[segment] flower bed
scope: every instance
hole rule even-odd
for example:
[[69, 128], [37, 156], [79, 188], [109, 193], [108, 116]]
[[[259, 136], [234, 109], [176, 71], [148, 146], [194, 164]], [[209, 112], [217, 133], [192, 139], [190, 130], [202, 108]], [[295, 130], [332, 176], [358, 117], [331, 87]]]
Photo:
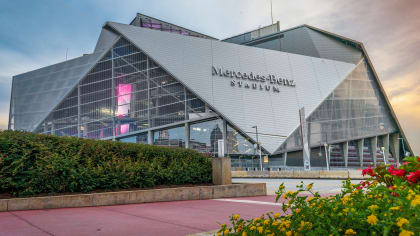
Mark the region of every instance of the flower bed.
[[403, 236], [420, 235], [420, 157], [410, 157], [403, 160], [403, 164], [399, 169], [392, 166], [380, 166], [363, 170], [363, 175], [369, 175], [368, 179], [356, 185], [351, 184], [350, 180], [343, 181], [343, 188], [341, 193], [334, 196], [323, 197], [312, 189], [313, 184], [306, 185], [302, 184], [298, 186], [298, 191], [294, 192], [285, 190], [284, 185], [280, 185], [277, 195], [276, 202], [281, 198], [288, 200], [282, 207], [282, 212], [276, 213], [271, 212], [254, 219], [243, 219], [237, 214], [232, 215], [231, 220], [232, 226], [228, 227], [225, 223], [221, 225], [218, 235], [303, 235], [398, 235]]

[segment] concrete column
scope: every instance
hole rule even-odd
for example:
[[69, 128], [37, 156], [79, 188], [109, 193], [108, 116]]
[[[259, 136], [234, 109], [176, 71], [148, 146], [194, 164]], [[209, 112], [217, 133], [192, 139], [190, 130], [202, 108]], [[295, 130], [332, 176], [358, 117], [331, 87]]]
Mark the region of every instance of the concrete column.
[[231, 159], [228, 157], [224, 157], [220, 158], [212, 158], [212, 174], [213, 184], [218, 185], [223, 185], [232, 184], [231, 169]]
[[148, 136], [148, 144], [153, 144], [153, 133], [150, 129], [147, 134]]
[[345, 166], [347, 169], [348, 165], [348, 142], [345, 142], [343, 143], [344, 155]]
[[287, 164], [287, 142], [284, 146], [284, 152], [285, 150], [284, 155], [284, 166], [288, 165]]
[[358, 141], [358, 150], [360, 163], [361, 167], [363, 167], [364, 155], [363, 149], [364, 145], [364, 139], [362, 139]]
[[387, 162], [385, 163], [389, 163], [389, 140], [390, 136], [391, 135], [387, 134], [383, 136], [382, 135], [382, 140], [384, 148], [384, 160]]
[[377, 150], [377, 136], [373, 137], [371, 139], [371, 144], [372, 154], [373, 156], [372, 155], [374, 166], [378, 165], [377, 164], [376, 156]]
[[288, 165], [287, 164], [287, 150], [284, 154], [284, 166]]
[[189, 148], [190, 131], [189, 123], [185, 123], [185, 148]]
[[399, 134], [397, 133], [395, 133], [390, 135], [390, 145], [391, 151], [392, 151], [398, 167], [399, 165], [399, 158], [400, 154], [399, 152], [400, 150], [399, 145], [400, 143], [399, 138]]

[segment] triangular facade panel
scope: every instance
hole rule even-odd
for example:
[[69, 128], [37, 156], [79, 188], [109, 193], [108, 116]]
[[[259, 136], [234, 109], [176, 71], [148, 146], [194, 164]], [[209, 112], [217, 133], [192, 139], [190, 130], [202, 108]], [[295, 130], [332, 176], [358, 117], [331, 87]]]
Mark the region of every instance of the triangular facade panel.
[[19, 75], [13, 77], [12, 95], [13, 107], [11, 117], [13, 121], [13, 128], [17, 130], [34, 131], [38, 125], [63, 99], [96, 62], [100, 59], [102, 53], [94, 53], [53, 65]]
[[305, 27], [305, 28], [308, 33], [313, 44], [318, 52], [320, 57], [323, 58], [340, 61], [356, 64], [362, 59], [363, 55], [361, 51], [353, 46], [347, 45], [343, 41], [339, 41], [337, 38], [333, 38], [309, 28]]

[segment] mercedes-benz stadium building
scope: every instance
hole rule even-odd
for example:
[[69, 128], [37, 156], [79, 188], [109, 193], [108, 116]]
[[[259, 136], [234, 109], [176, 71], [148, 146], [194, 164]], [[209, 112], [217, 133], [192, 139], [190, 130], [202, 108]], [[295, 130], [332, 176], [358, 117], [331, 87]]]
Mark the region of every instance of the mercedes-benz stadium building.
[[105, 22], [93, 53], [18, 75], [13, 77], [8, 129], [55, 135], [190, 148], [211, 156], [226, 155], [232, 157], [232, 167], [259, 167], [259, 150], [265, 157], [264, 168], [302, 168], [309, 160], [310, 168], [358, 168], [383, 162], [394, 163], [412, 151], [362, 43], [307, 25], [281, 30], [278, 23], [222, 40], [138, 13], [130, 25], [111, 22]]

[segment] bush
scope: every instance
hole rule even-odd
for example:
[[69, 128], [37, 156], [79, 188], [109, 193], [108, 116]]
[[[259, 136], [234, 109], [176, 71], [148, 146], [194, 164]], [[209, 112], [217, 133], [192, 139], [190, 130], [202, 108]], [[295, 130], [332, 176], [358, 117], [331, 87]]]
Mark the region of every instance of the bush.
[[370, 168], [363, 170], [363, 174], [371, 176], [367, 180], [355, 185], [351, 184], [350, 180], [344, 181], [342, 193], [332, 196], [322, 196], [312, 190], [313, 184], [305, 185], [298, 185], [298, 191], [294, 192], [290, 191], [286, 192], [283, 184], [281, 184], [277, 193], [276, 203], [281, 197], [288, 201], [282, 205], [282, 213], [268, 213], [257, 218], [245, 220], [235, 213], [231, 218], [232, 228], [223, 223], [217, 235], [355, 235], [398, 235], [403, 236], [420, 235], [420, 158], [416, 157], [405, 158], [402, 168], [397, 169], [392, 166], [380, 166], [374, 169]]
[[126, 143], [111, 141], [103, 141], [66, 137], [61, 137], [17, 131], [0, 131], [0, 193], [7, 193], [17, 196], [26, 196], [44, 193], [89, 192], [96, 190], [114, 190], [132, 188], [143, 188], [164, 185], [177, 185], [211, 183], [211, 160], [195, 151], [181, 148], [168, 148], [143, 144]]

